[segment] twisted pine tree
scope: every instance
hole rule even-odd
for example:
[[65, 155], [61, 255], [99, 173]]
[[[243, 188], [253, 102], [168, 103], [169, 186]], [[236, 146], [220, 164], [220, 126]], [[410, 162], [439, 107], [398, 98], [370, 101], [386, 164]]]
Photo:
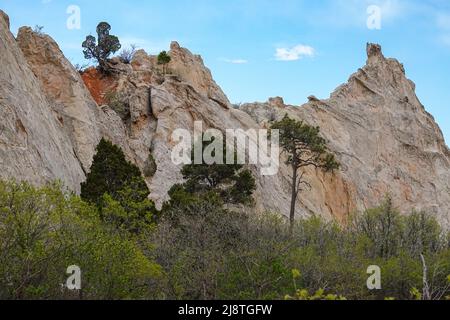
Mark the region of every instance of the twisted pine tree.
[[110, 35], [111, 26], [106, 22], [102, 22], [98, 24], [96, 31], [98, 35], [98, 42], [95, 37], [91, 35], [87, 36], [85, 41], [82, 43], [84, 57], [87, 59], [95, 59], [99, 64], [100, 70], [103, 72], [109, 72], [108, 57], [116, 52], [120, 50], [121, 46], [120, 42], [117, 36]]

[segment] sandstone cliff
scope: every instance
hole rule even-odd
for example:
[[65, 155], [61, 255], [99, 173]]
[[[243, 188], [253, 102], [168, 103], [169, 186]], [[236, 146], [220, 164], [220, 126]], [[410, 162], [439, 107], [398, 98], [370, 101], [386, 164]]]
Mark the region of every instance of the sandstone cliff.
[[0, 177], [7, 178], [25, 179], [36, 184], [56, 179], [62, 179], [70, 189], [78, 190], [80, 182], [85, 178], [74, 150], [74, 146], [65, 131], [63, 121], [59, 116], [53, 103], [48, 100], [39, 81], [34, 75], [16, 41], [9, 31], [9, 19], [4, 13], [0, 11], [0, 148]]
[[[450, 155], [438, 126], [420, 103], [414, 92], [414, 84], [406, 78], [403, 66], [395, 60], [384, 58], [379, 47], [374, 45], [368, 46], [368, 63], [324, 101], [310, 97], [310, 102], [300, 107], [286, 106], [281, 98], [275, 98], [266, 103], [246, 104], [239, 110], [232, 108], [226, 96], [215, 82], [200, 56], [194, 55], [174, 42], [171, 46], [170, 75], [161, 76], [156, 58], [139, 50], [130, 64], [124, 64], [118, 59], [113, 59], [115, 74], [105, 79], [92, 68], [81, 76], [63, 55], [58, 46], [50, 37], [34, 33], [30, 28], [21, 28], [16, 40], [9, 31], [9, 23], [6, 14], [0, 13], [0, 113], [0, 177], [22, 179], [38, 184], [60, 178], [71, 190], [77, 191], [90, 166], [96, 145], [103, 136], [122, 147], [128, 158], [145, 171], [151, 153], [158, 166], [157, 173], [145, 178], [151, 190], [151, 197], [160, 206], [167, 198], [167, 192], [172, 185], [181, 181], [180, 168], [171, 162], [172, 132], [176, 129], [193, 130], [194, 121], [203, 120], [204, 128], [235, 129], [263, 128], [286, 114], [319, 126], [342, 165], [342, 170], [332, 175], [311, 170], [307, 173], [313, 189], [300, 195], [297, 215], [301, 216], [313, 214], [342, 218], [348, 213], [378, 204], [387, 192], [392, 193], [396, 205], [406, 212], [413, 208], [429, 210], [445, 224], [449, 225], [450, 208]], [[260, 176], [257, 167], [253, 168], [257, 177], [258, 189], [255, 196], [258, 209], [288, 214], [290, 194], [289, 185], [290, 170], [282, 164], [278, 176]]]
[[[276, 106], [270, 103], [262, 104], [247, 104], [241, 107], [259, 123], [263, 125], [269, 120], [279, 119], [287, 113], [292, 117], [303, 120], [312, 125], [319, 126], [324, 137], [329, 141], [331, 150], [337, 155], [342, 164], [341, 179], [333, 192], [329, 183], [325, 183], [323, 190], [329, 190], [324, 196], [331, 211], [339, 216], [343, 211], [336, 206], [336, 198], [346, 198], [349, 208], [363, 209], [375, 206], [386, 193], [390, 193], [396, 205], [406, 212], [416, 209], [425, 210], [434, 214], [444, 223], [449, 225], [450, 177], [450, 152], [446, 145], [441, 131], [431, 115], [427, 113], [415, 93], [415, 84], [406, 78], [404, 66], [394, 59], [385, 59], [379, 45], [368, 44], [367, 49], [368, 59], [366, 65], [351, 76], [348, 82], [335, 90], [327, 100], [319, 100], [313, 96], [309, 97], [309, 102], [300, 107], [281, 105]], [[312, 201], [320, 188], [315, 184], [312, 193], [307, 195], [307, 201]]]

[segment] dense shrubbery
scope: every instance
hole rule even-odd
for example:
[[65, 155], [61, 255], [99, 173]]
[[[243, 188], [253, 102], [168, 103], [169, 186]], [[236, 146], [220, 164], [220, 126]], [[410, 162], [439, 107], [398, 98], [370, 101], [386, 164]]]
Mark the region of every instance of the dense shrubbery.
[[12, 182], [0, 182], [0, 299], [75, 299], [80, 296], [61, 287], [69, 276], [65, 272], [70, 265], [78, 265], [82, 271], [82, 296], [87, 299], [125, 299], [147, 297], [152, 298], [158, 292], [149, 286], [162, 276], [162, 269], [152, 260], [150, 255], [140, 248], [135, 240], [127, 234], [119, 232], [113, 227], [99, 219], [96, 208], [85, 203], [78, 197], [61, 191], [59, 185], [52, 185], [39, 189], [34, 188], [25, 183], [19, 184]]
[[[400, 299], [416, 298], [412, 294], [422, 292], [422, 273], [421, 252], [426, 258], [432, 298], [444, 298], [450, 295], [447, 277], [450, 273], [450, 258], [449, 239], [432, 218], [422, 213], [415, 213], [407, 217], [401, 216], [387, 204], [358, 216], [347, 229], [315, 217], [295, 223], [294, 237], [290, 236], [289, 223], [277, 215], [226, 211], [215, 194], [205, 195], [172, 210], [161, 218], [157, 226], [145, 224], [145, 228], [117, 228], [117, 216], [126, 219], [130, 211], [112, 199], [108, 200], [100, 220], [98, 208], [84, 202], [78, 197], [62, 192], [57, 185], [36, 189], [26, 184], [7, 183], [1, 182], [0, 190], [0, 298], [12, 299], [39, 298], [47, 299], [62, 298], [74, 299], [79, 296], [60, 288], [66, 277], [66, 267], [79, 264], [83, 273], [83, 297], [96, 299], [155, 298], [186, 299], [283, 299], [288, 295], [298, 299], [327, 299], [345, 297], [349, 299], [382, 299], [389, 297]], [[366, 270], [369, 265], [379, 265], [382, 270], [382, 290], [368, 291]], [[133, 234], [130, 229], [140, 231]]]
[[[424, 213], [413, 213], [407, 216], [400, 215], [388, 199], [379, 207], [349, 218], [346, 227], [314, 217], [296, 222], [291, 236], [289, 221], [276, 214], [257, 214], [250, 208], [223, 205], [229, 197], [214, 185], [205, 185], [201, 188], [191, 188], [189, 173], [211, 173], [207, 167], [185, 167], [186, 184], [175, 186], [171, 192], [172, 199], [156, 217], [153, 203], [147, 199], [148, 191], [137, 169], [126, 161], [121, 150], [108, 142], [102, 140], [87, 182], [83, 187], [83, 199], [62, 190], [58, 184], [37, 189], [25, 183], [0, 182], [0, 298], [9, 299], [79, 299], [81, 294], [68, 291], [61, 286], [67, 278], [67, 266], [78, 265], [82, 271], [82, 297], [86, 299], [297, 299], [307, 300], [328, 299], [422, 299], [424, 266], [421, 257], [426, 262], [429, 293], [432, 299], [445, 299], [450, 293], [450, 237], [433, 218]], [[367, 290], [367, 267], [378, 264], [382, 271], [382, 290]], [[226, 177], [233, 177], [243, 169], [226, 171]], [[250, 182], [250, 189], [241, 190], [251, 195], [254, 187]]]
[[[296, 222], [294, 236], [290, 237], [288, 222], [275, 215], [259, 215], [227, 212], [218, 208], [211, 208], [211, 203], [206, 201], [177, 212], [175, 221], [168, 219], [161, 222], [157, 230], [155, 243], [158, 261], [168, 273], [169, 283], [168, 293], [170, 298], [277, 299], [297, 291], [301, 298], [307, 292], [320, 294], [322, 298], [381, 299], [392, 297], [399, 299], [411, 299], [413, 287], [421, 290], [423, 270], [420, 254], [424, 253], [428, 264], [430, 286], [434, 298], [442, 298], [450, 294], [447, 277], [450, 273], [450, 254], [448, 237], [438, 226], [434, 219], [422, 213], [414, 213], [408, 217], [401, 216], [387, 204], [358, 216], [348, 228], [341, 227], [334, 223], [328, 223], [316, 217]], [[369, 276], [366, 272], [369, 265], [379, 265], [382, 271], [382, 290], [368, 291], [366, 284]], [[293, 282], [291, 270], [299, 270], [301, 275]], [[374, 228], [381, 229], [374, 233], [366, 227], [368, 219]], [[382, 230], [386, 225], [386, 221], [390, 221], [389, 230]], [[420, 223], [422, 232], [413, 231]]]

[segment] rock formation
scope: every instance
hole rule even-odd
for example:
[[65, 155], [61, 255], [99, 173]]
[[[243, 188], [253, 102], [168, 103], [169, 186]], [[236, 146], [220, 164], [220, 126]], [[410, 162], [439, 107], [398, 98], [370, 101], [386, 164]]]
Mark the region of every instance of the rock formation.
[[[0, 10], [0, 114], [0, 177], [29, 181], [38, 185], [59, 178], [70, 189], [77, 191], [90, 166], [98, 142], [102, 136], [122, 147], [128, 159], [147, 172], [146, 167], [155, 159], [157, 171], [145, 178], [151, 190], [151, 197], [160, 207], [167, 198], [167, 192], [172, 185], [181, 181], [180, 167], [171, 162], [172, 132], [177, 129], [193, 130], [195, 120], [203, 121], [205, 129], [248, 129], [268, 128], [272, 122], [287, 114], [313, 125], [318, 125], [342, 165], [342, 171], [327, 175], [310, 169], [307, 175], [313, 189], [300, 195], [297, 214], [301, 216], [316, 214], [344, 219], [347, 213], [377, 205], [387, 193], [391, 193], [396, 206], [406, 213], [413, 209], [426, 210], [436, 215], [443, 224], [450, 225], [450, 154], [438, 126], [420, 103], [414, 92], [414, 84], [406, 78], [403, 66], [395, 60], [383, 57], [380, 46], [368, 45], [368, 63], [350, 78], [347, 84], [340, 87], [325, 101], [311, 96], [308, 103], [300, 107], [285, 105], [282, 97], [272, 98], [266, 103], [245, 104], [239, 109], [233, 108], [226, 96], [215, 82], [200, 56], [194, 55], [174, 41], [171, 46], [170, 75], [162, 76], [156, 58], [139, 49], [130, 65], [113, 58], [114, 75], [104, 78], [92, 68], [80, 75], [63, 55], [58, 46], [49, 36], [37, 34], [28, 28], [21, 28], [16, 40], [9, 31], [9, 19]], [[288, 215], [290, 195], [289, 179], [290, 171], [283, 163], [277, 176], [261, 176], [257, 167], [252, 167], [257, 178], [256, 206], [259, 211], [270, 211]]]
[[[242, 109], [250, 114], [258, 123], [265, 124], [268, 113], [272, 119], [280, 119], [287, 113], [292, 117], [302, 120], [312, 125], [319, 126], [323, 135], [329, 142], [331, 150], [336, 154], [342, 165], [340, 186], [333, 191], [329, 189], [327, 202], [333, 214], [340, 214], [336, 206], [330, 205], [338, 198], [346, 198], [348, 204], [347, 208], [362, 209], [375, 206], [385, 194], [390, 193], [396, 205], [403, 211], [424, 210], [434, 214], [445, 224], [449, 226], [450, 176], [450, 152], [446, 145], [441, 131], [431, 115], [426, 112], [416, 95], [414, 83], [406, 78], [404, 66], [396, 60], [384, 58], [380, 45], [368, 44], [367, 49], [368, 59], [366, 65], [351, 76], [348, 82], [335, 90], [327, 100], [320, 100], [311, 96], [308, 103], [300, 107], [287, 106], [283, 108], [275, 108], [267, 104], [243, 104]], [[312, 192], [304, 196], [309, 200], [321, 189], [315, 186]]]
[[9, 20], [5, 13], [0, 12], [0, 149], [0, 178], [7, 178], [24, 179], [36, 184], [57, 179], [62, 180], [71, 189], [78, 190], [80, 182], [84, 180], [84, 174], [77, 159], [72, 142], [64, 129], [63, 119], [58, 115], [57, 109], [44, 93], [43, 88], [26, 61], [25, 57], [9, 30]]

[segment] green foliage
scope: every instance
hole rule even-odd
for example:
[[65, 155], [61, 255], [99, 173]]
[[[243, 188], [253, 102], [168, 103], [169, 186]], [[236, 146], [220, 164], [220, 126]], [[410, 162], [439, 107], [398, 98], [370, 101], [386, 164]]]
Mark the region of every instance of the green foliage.
[[86, 182], [81, 184], [81, 196], [84, 200], [101, 205], [103, 195], [107, 193], [115, 199], [119, 199], [120, 192], [125, 188], [132, 185], [135, 189], [134, 197], [137, 197], [137, 200], [145, 200], [150, 193], [141, 175], [139, 168], [133, 164], [127, 161], [123, 152], [119, 147], [104, 139], [102, 139], [97, 147], [90, 172], [87, 176]]
[[317, 290], [312, 296], [308, 291], [309, 290], [302, 289], [304, 290], [297, 290], [295, 295], [293, 297], [289, 295], [285, 296], [285, 300], [293, 300], [310, 301], [323, 300], [330, 301], [334, 301], [341, 300], [339, 301], [348, 300], [344, 297], [332, 294], [325, 294], [325, 290], [321, 289]]
[[[213, 193], [217, 195], [225, 204], [242, 204], [247, 205], [252, 204], [253, 200], [252, 196], [256, 188], [256, 183], [252, 173], [241, 165], [237, 164], [226, 164], [227, 149], [225, 145], [222, 150], [223, 160], [223, 164], [207, 164], [203, 162], [202, 164], [196, 164], [192, 160], [192, 164], [184, 166], [182, 170], [182, 175], [186, 182], [182, 185], [175, 185], [169, 193], [174, 201], [182, 200], [182, 202], [187, 202], [179, 198], [193, 198], [188, 194], [200, 196]], [[213, 141], [209, 142], [202, 142], [202, 151], [213, 143]], [[192, 154], [192, 159], [194, 159], [194, 150]], [[194, 144], [193, 150], [196, 148]]]
[[99, 64], [101, 70], [105, 72], [109, 71], [108, 63], [108, 59], [110, 55], [120, 50], [121, 46], [120, 42], [117, 36], [110, 35], [111, 26], [106, 22], [102, 22], [98, 24], [97, 28], [98, 42], [95, 37], [91, 35], [87, 36], [85, 40], [82, 45], [85, 59], [95, 59]]
[[[81, 198], [86, 201], [97, 205], [100, 210], [101, 217], [111, 222], [115, 222], [119, 228], [127, 228], [132, 232], [139, 232], [143, 224], [151, 224], [157, 213], [154, 203], [148, 199], [150, 193], [138, 167], [127, 161], [122, 150], [103, 138], [97, 147], [97, 152], [94, 158], [90, 173], [87, 176], [86, 182], [81, 184]], [[116, 208], [120, 205], [124, 211], [116, 210], [111, 213], [111, 208]]]
[[422, 293], [416, 288], [412, 288], [410, 292], [413, 299], [414, 300], [420, 300], [418, 301], [422, 300]]
[[304, 169], [308, 167], [313, 167], [317, 169], [321, 169], [327, 172], [339, 169], [340, 165], [336, 160], [334, 155], [329, 152], [326, 140], [320, 136], [320, 128], [310, 126], [302, 121], [298, 121], [289, 118], [287, 114], [281, 121], [277, 122], [272, 125], [272, 130], [279, 130], [280, 136], [280, 144], [287, 156], [287, 165], [291, 166], [293, 171], [291, 189], [292, 189], [290, 219], [291, 227], [291, 233], [293, 228], [295, 217], [295, 209], [298, 195], [304, 186], [310, 187], [309, 183], [303, 179], [304, 173]]
[[332, 154], [328, 150], [326, 140], [320, 136], [320, 128], [310, 126], [302, 121], [298, 121], [291, 119], [286, 115], [282, 120], [273, 124], [271, 129], [280, 131], [280, 144], [288, 156], [288, 164], [292, 165], [299, 169], [310, 166], [324, 169], [327, 171], [331, 171], [339, 168], [339, 165]]
[[447, 246], [442, 230], [437, 221], [431, 216], [423, 212], [413, 212], [407, 216], [403, 216], [393, 207], [391, 197], [387, 196], [383, 204], [377, 208], [367, 210], [366, 214], [353, 217], [350, 228], [355, 232], [364, 236], [369, 239], [376, 245], [372, 247], [368, 253], [371, 257], [378, 256], [385, 258], [397, 257], [404, 251], [413, 256], [420, 256], [421, 253], [428, 252], [437, 252]]
[[128, 231], [135, 234], [139, 234], [147, 232], [149, 228], [151, 228], [155, 220], [157, 211], [154, 204], [151, 200], [147, 199], [142, 200], [137, 198], [133, 195], [134, 191], [131, 187], [127, 187], [119, 192], [119, 201], [113, 199], [109, 194], [105, 194], [102, 199], [103, 203], [101, 210], [101, 216], [104, 221], [124, 231]]
[[[355, 216], [347, 226], [325, 221], [317, 217], [296, 221], [292, 236], [289, 223], [279, 215], [224, 210], [223, 200], [216, 192], [190, 193], [182, 186], [175, 186], [171, 191], [172, 200], [169, 209], [156, 225], [152, 223], [154, 207], [132, 183], [117, 191], [115, 197], [107, 193], [102, 194], [101, 209], [87, 203], [76, 196], [62, 191], [58, 184], [35, 188], [25, 183], [0, 182], [0, 299], [79, 299], [81, 294], [60, 287], [67, 280], [66, 268], [74, 264], [82, 269], [82, 297], [86, 299], [150, 299], [163, 297], [169, 299], [278, 299], [313, 300], [369, 299], [422, 299], [423, 272], [420, 254], [426, 256], [429, 279], [429, 291], [433, 299], [445, 299], [450, 296], [450, 250], [447, 233], [440, 228], [432, 217], [422, 213], [414, 213], [408, 216], [399, 215], [388, 198], [381, 206]], [[369, 265], [379, 265], [382, 271], [382, 290], [369, 291], [366, 286], [368, 275], [366, 271]], [[422, 235], [413, 233], [418, 224], [428, 232]]]
[[104, 99], [107, 105], [119, 115], [121, 119], [125, 121], [126, 120], [130, 118], [130, 108], [128, 104], [127, 102], [126, 104], [126, 98], [121, 94], [117, 92], [113, 91], [108, 91], [105, 95]]
[[96, 208], [87, 204], [74, 195], [63, 192], [58, 184], [52, 185], [37, 189], [25, 183], [0, 182], [0, 299], [79, 299], [80, 293], [72, 292], [62, 287], [68, 277], [66, 271], [69, 266], [76, 265], [80, 267], [82, 272], [82, 296], [86, 299], [134, 299], [146, 297], [153, 298], [155, 293], [149, 285], [162, 277], [162, 270], [149, 256], [145, 254], [132, 239], [117, 232], [99, 220]]
[[[156, 245], [156, 260], [166, 270], [168, 279], [164, 290], [170, 299], [284, 299], [320, 300], [363, 299], [413, 299], [411, 288], [422, 288], [422, 266], [418, 246], [427, 257], [428, 269], [433, 278], [429, 280], [434, 299], [442, 299], [450, 295], [450, 286], [447, 281], [447, 276], [450, 272], [450, 251], [445, 232], [437, 226], [435, 219], [424, 214], [413, 213], [408, 216], [399, 215], [388, 200], [379, 207], [360, 214], [346, 227], [332, 222], [326, 222], [317, 217], [296, 221], [292, 237], [289, 230], [291, 225], [279, 216], [267, 214], [261, 215], [225, 211], [219, 201], [214, 203], [213, 197], [208, 199], [189, 193], [179, 185], [172, 189], [173, 206], [170, 211], [172, 215], [165, 215], [156, 228], [153, 241]], [[382, 271], [382, 290], [368, 291], [366, 284], [369, 276], [366, 271], [369, 265], [379, 265]], [[418, 244], [410, 228], [419, 218], [432, 232]], [[378, 229], [376, 233], [355, 224], [367, 221]], [[285, 295], [294, 292], [292, 296]]]
[[157, 58], [157, 60], [158, 64], [163, 66], [163, 74], [165, 75], [167, 72], [167, 65], [170, 63], [171, 59], [170, 55], [165, 51], [161, 51], [163, 52], [160, 52]]

